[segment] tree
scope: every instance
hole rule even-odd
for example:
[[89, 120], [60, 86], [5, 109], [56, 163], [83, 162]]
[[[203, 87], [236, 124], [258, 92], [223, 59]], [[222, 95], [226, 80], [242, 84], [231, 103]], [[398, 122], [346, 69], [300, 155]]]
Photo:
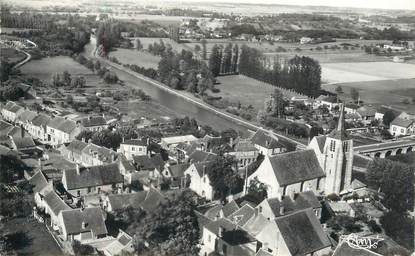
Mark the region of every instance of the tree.
[[118, 81], [118, 77], [115, 72], [111, 71], [106, 71], [103, 76], [104, 81], [109, 84], [117, 83]]
[[194, 53], [195, 51], [196, 56], [200, 56], [199, 55], [201, 51], [201, 46], [198, 44], [196, 44], [194, 48]]
[[92, 255], [95, 251], [93, 247], [89, 245], [83, 244], [82, 245], [79, 241], [75, 240], [72, 246], [75, 254], [75, 256], [83, 256]]
[[389, 126], [392, 121], [396, 118], [396, 116], [395, 112], [391, 110], [386, 110], [388, 111], [385, 111], [382, 121], [386, 126]]
[[[178, 194], [170, 197], [150, 212], [147, 213], [135, 230], [135, 244], [136, 252], [140, 255], [197, 255], [199, 251], [199, 244], [200, 232], [198, 226], [197, 218], [195, 214], [196, 206], [193, 192], [186, 190]], [[146, 243], [147, 247], [143, 245]]]
[[62, 82], [64, 86], [70, 86], [71, 84], [72, 79], [70, 74], [66, 69], [62, 74]]
[[5, 61], [2, 59], [0, 63], [0, 81], [3, 82], [8, 80], [12, 70], [12, 64], [11, 64], [6, 61]]
[[72, 78], [71, 87], [74, 88], [81, 88], [85, 87], [86, 83], [86, 81], [84, 77], [82, 76], [78, 76], [73, 79]]
[[216, 77], [220, 74], [221, 70], [221, 60], [222, 62], [221, 54], [221, 50], [219, 46], [215, 44], [212, 49], [212, 51], [209, 58], [209, 68], [212, 73], [214, 77]]
[[136, 48], [138, 51], [143, 49], [143, 46], [139, 38], [135, 39], [135, 44]]
[[108, 129], [95, 133], [94, 132], [91, 138], [94, 144], [115, 150], [118, 148], [122, 140], [122, 136], [118, 133], [112, 131]]
[[223, 62], [223, 73], [228, 73], [232, 72], [232, 54], [233, 56], [232, 47], [232, 43], [230, 43], [225, 47], [224, 51]]
[[24, 93], [21, 88], [18, 87], [12, 84], [10, 85], [8, 85], [0, 89], [0, 100], [7, 101], [16, 101], [20, 98], [24, 96]]
[[385, 159], [375, 159], [370, 163], [366, 174], [366, 178], [369, 186], [375, 189], [378, 189], [386, 195], [384, 197], [381, 202], [389, 209], [399, 212], [404, 212], [410, 209], [413, 209], [414, 197], [413, 199], [414, 187], [414, 172], [413, 167], [406, 164]]
[[207, 46], [207, 41], [204, 39], [201, 40], [202, 48], [202, 56], [203, 60], [206, 60], [207, 58], [207, 48], [206, 44]]
[[342, 94], [343, 92], [343, 90], [341, 86], [337, 86], [335, 90], [337, 92], [335, 93]]
[[257, 177], [254, 178], [254, 179], [250, 181], [250, 183], [248, 187], [248, 194], [254, 198], [258, 202], [262, 202], [266, 197], [267, 199], [267, 188], [265, 184], [259, 181]]
[[89, 59], [88, 59], [85, 65], [85, 66], [93, 72], [94, 72], [94, 64], [93, 60]]
[[101, 69], [101, 63], [97, 60], [94, 64], [94, 68], [97, 72], [98, 71]]
[[214, 190], [215, 197], [224, 200], [229, 195], [238, 191], [238, 192], [242, 190], [243, 180], [239, 177], [237, 172], [232, 169], [235, 165], [234, 159], [231, 157], [218, 157], [212, 164], [206, 166], [209, 179], [212, 186]]
[[239, 52], [239, 48], [238, 44], [235, 44], [233, 50], [232, 67], [232, 68], [231, 72], [236, 73], [237, 73], [238, 69], [238, 64]]
[[413, 219], [406, 214], [394, 211], [391, 211], [386, 213], [381, 217], [380, 222], [382, 226], [385, 231], [386, 235], [390, 236], [393, 240], [410, 250], [413, 251], [414, 247], [414, 223]]
[[357, 102], [359, 99], [359, 93], [355, 88], [351, 88], [350, 93], [350, 95], [354, 102]]

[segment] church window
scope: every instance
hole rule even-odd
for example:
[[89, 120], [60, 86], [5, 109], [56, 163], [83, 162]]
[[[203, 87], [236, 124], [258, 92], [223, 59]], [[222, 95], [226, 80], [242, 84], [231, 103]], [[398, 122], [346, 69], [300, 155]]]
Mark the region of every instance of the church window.
[[330, 151], [334, 152], [336, 147], [336, 141], [332, 140], [330, 143]]
[[348, 152], [348, 142], [344, 142], [343, 146], [343, 150], [344, 152]]

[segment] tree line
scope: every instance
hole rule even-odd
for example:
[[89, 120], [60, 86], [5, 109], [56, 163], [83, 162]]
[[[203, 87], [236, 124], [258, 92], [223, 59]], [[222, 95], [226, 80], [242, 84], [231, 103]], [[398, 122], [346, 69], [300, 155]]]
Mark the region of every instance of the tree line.
[[238, 44], [233, 45], [231, 42], [224, 47], [216, 44], [212, 47], [212, 51], [209, 58], [209, 68], [215, 77], [220, 75], [227, 74], [233, 74], [237, 73], [238, 69], [239, 48]]
[[291, 89], [299, 93], [314, 97], [318, 96], [321, 86], [321, 66], [317, 61], [309, 57], [303, 56], [302, 57], [296, 56], [288, 60], [275, 60], [272, 69], [268, 68], [264, 65], [266, 59], [259, 50], [243, 45], [241, 49], [241, 54], [239, 58], [239, 73], [247, 76], [282, 88]]

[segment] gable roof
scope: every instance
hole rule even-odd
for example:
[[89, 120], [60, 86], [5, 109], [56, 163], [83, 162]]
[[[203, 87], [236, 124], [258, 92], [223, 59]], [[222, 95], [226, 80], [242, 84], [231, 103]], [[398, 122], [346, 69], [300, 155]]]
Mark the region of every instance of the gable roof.
[[123, 231], [121, 229], [117, 236], [116, 240], [115, 240], [104, 247], [103, 250], [106, 252], [103, 254], [108, 255], [121, 255], [123, 250], [126, 249], [128, 252], [128, 248], [126, 248], [131, 242], [132, 241], [132, 237]]
[[209, 162], [203, 162], [193, 163], [192, 166], [193, 164], [195, 168], [198, 173], [199, 176], [202, 177], [204, 172], [206, 173], [204, 174], [208, 174], [208, 172], [212, 169], [210, 168], [213, 164], [213, 162], [211, 161]]
[[292, 255], [305, 255], [327, 247], [331, 246], [331, 243], [321, 226], [321, 225], [311, 209], [300, 211], [298, 211], [291, 214], [282, 216], [275, 219], [275, 221], [287, 246], [287, 247]]
[[223, 206], [222, 204], [218, 204], [208, 209], [203, 215], [212, 220], [213, 220], [220, 216], [220, 211], [222, 210]]
[[244, 152], [257, 151], [257, 147], [256, 149], [252, 142], [253, 141], [247, 140], [239, 140], [236, 144], [234, 148], [234, 151], [239, 152]]
[[190, 165], [189, 163], [184, 163], [180, 164], [172, 165], [168, 166], [169, 171], [172, 177], [183, 177], [184, 175], [184, 173]]
[[227, 217], [230, 220], [240, 226], [244, 226], [248, 221], [249, 220], [253, 217], [255, 213], [255, 209], [249, 205], [247, 204], [237, 210]]
[[40, 127], [41, 126], [46, 126], [51, 119], [49, 116], [41, 114], [37, 115], [32, 121], [32, 125]]
[[10, 101], [9, 100], [3, 108], [4, 109], [8, 111], [13, 113], [17, 113], [19, 111], [24, 109], [23, 107], [19, 105], [14, 102]]
[[82, 154], [88, 155], [95, 156], [100, 160], [104, 162], [110, 163], [116, 160], [117, 156], [118, 156], [117, 152], [114, 151], [105, 147], [99, 146], [92, 143], [88, 143], [82, 150]]
[[163, 170], [164, 168], [165, 163], [160, 153], [158, 153], [150, 157], [150, 159], [158, 170]]
[[113, 164], [85, 167], [80, 167], [80, 172], [78, 175], [76, 169], [64, 170], [63, 174], [66, 179], [67, 189], [75, 189], [91, 187], [103, 185], [107, 185], [115, 183], [122, 183], [124, 179], [120, 172], [118, 167], [118, 163], [113, 163]]
[[71, 210], [72, 208], [67, 205], [56, 193], [53, 189], [49, 191], [43, 196], [43, 199], [49, 207], [50, 209], [55, 215], [56, 216], [62, 211], [67, 210]]
[[237, 203], [233, 200], [223, 206], [222, 211], [222, 212], [225, 217], [227, 217], [239, 209], [239, 207]]
[[0, 121], [0, 135], [9, 135], [10, 133], [10, 131], [12, 131], [14, 127], [13, 125], [5, 121], [1, 120]]
[[396, 117], [391, 123], [391, 125], [399, 126], [400, 127], [404, 127], [406, 128], [410, 126], [414, 121], [410, 119], [406, 119], [398, 117]]
[[75, 153], [81, 154], [83, 149], [88, 145], [88, 144], [82, 141], [78, 140], [74, 140], [70, 142], [66, 147], [67, 150], [73, 152], [77, 152]]
[[284, 147], [284, 146], [280, 141], [279, 143], [279, 139], [271, 134], [262, 130], [257, 130], [257, 131], [251, 138], [252, 143], [268, 149], [278, 148], [280, 147]]
[[141, 170], [152, 170], [156, 168], [155, 164], [153, 162], [149, 156], [147, 155], [134, 155], [133, 158], [133, 163]]
[[29, 122], [33, 120], [38, 114], [36, 112], [28, 110], [25, 110], [19, 115], [18, 119], [23, 122]]
[[[77, 234], [85, 232], [92, 231], [94, 235], [104, 235], [108, 233], [105, 225], [103, 213], [99, 207], [92, 207], [90, 208], [81, 209], [65, 210], [61, 212], [63, 221], [67, 234]], [[85, 228], [82, 227], [82, 223], [86, 224]]]
[[194, 152], [189, 155], [189, 159], [194, 162], [199, 162], [212, 161], [216, 159], [217, 157], [217, 155], [213, 153], [203, 151], [199, 150], [195, 150]]
[[317, 136], [313, 137], [315, 138], [318, 145], [319, 149], [321, 153], [323, 152], [326, 140], [327, 137], [324, 135], [320, 135], [322, 136]]
[[398, 110], [394, 109], [384, 106], [379, 106], [381, 107], [377, 108], [376, 112], [381, 114], [385, 114], [387, 111], [391, 111], [392, 112], [396, 115], [399, 115], [401, 112]]
[[131, 140], [126, 140], [121, 142], [121, 144], [126, 145], [132, 145], [143, 146], [147, 146], [147, 141], [143, 139], [129, 139]]
[[46, 178], [42, 172], [43, 171], [37, 171], [33, 176], [28, 179], [28, 182], [35, 187], [33, 187], [33, 191], [34, 193], [42, 191], [49, 183], [48, 183]]
[[140, 208], [142, 203], [145, 199], [147, 195], [147, 191], [139, 191], [135, 193], [121, 194], [112, 194], [108, 195], [108, 200], [110, 204], [113, 211], [123, 209], [129, 207], [136, 208]]
[[35, 147], [36, 145], [31, 137], [25, 137], [21, 138], [15, 137], [13, 138], [13, 142], [18, 150], [21, 149], [25, 149]]
[[165, 196], [160, 193], [161, 192], [156, 189], [152, 188], [150, 188], [147, 194], [145, 199], [142, 203], [141, 205], [142, 209], [148, 212], [150, 212], [157, 208], [158, 206], [166, 200]]
[[187, 142], [196, 141], [198, 140], [195, 136], [191, 135], [180, 135], [182, 136], [177, 136], [167, 137], [161, 138], [161, 142], [168, 145], [171, 144], [177, 144], [181, 142]]
[[60, 117], [54, 117], [49, 121], [47, 125], [50, 127], [68, 134], [72, 133], [77, 127], [77, 125], [75, 121], [67, 119]]
[[98, 126], [102, 126], [107, 124], [107, 122], [103, 116], [88, 116], [90, 117], [86, 117], [80, 120], [81, 125], [85, 127], [91, 127]]
[[269, 157], [270, 162], [274, 173], [277, 179], [280, 186], [288, 185], [325, 176], [325, 174], [322, 169], [315, 154], [314, 150], [310, 149], [306, 149], [308, 150], [297, 151], [281, 154]]

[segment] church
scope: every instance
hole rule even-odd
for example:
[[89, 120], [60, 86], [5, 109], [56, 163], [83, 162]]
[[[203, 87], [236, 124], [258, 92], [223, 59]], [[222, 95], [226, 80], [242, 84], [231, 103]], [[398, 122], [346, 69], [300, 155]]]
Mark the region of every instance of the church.
[[258, 169], [247, 178], [247, 187], [254, 180], [258, 180], [267, 187], [267, 193], [268, 197], [273, 197], [282, 198], [286, 196], [294, 196], [301, 192], [308, 191], [312, 191], [317, 194], [338, 194], [349, 187], [351, 183], [353, 159], [353, 141], [346, 132], [344, 121], [344, 105], [341, 103], [338, 125], [330, 134], [321, 136], [314, 137], [310, 142], [307, 149], [303, 150], [280, 154], [265, 157]]

